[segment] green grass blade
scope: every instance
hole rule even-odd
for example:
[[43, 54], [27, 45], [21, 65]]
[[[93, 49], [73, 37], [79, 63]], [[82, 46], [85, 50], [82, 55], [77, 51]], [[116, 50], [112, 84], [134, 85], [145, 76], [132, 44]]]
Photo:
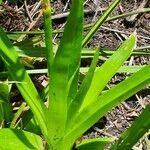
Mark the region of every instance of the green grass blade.
[[85, 96], [91, 84], [91, 80], [94, 74], [94, 73], [97, 63], [99, 56], [99, 52], [98, 49], [95, 53], [95, 55], [92, 62], [89, 70], [86, 76], [81, 85], [77, 94], [72, 102], [69, 107], [68, 114], [68, 122], [70, 125], [70, 122], [73, 118], [76, 113], [80, 108], [80, 106], [81, 106]]
[[8, 86], [7, 82], [2, 82], [4, 83], [0, 83], [0, 101], [2, 101], [2, 103], [0, 103], [0, 126], [3, 121], [4, 125], [3, 123], [4, 127], [9, 127], [9, 125], [13, 117], [12, 109], [9, 101], [9, 91], [10, 93], [9, 88], [9, 84]]
[[140, 115], [133, 123], [121, 136], [112, 147], [112, 150], [125, 150], [132, 149], [132, 148], [138, 141], [150, 128], [150, 104], [146, 106], [146, 107]]
[[[128, 12], [126, 12], [116, 16], [109, 17], [104, 21], [106, 22], [113, 21], [118, 19], [122, 19], [127, 17], [130, 16], [137, 14], [142, 13], [150, 12], [150, 8], [141, 8], [143, 9], [139, 9]], [[43, 33], [45, 32], [41, 31], [37, 30], [39, 31], [8, 31], [6, 32], [9, 38], [13, 40], [17, 38], [14, 37], [21, 35], [19, 34], [34, 35], [45, 34]], [[62, 33], [63, 31], [63, 29], [55, 29], [57, 30], [53, 30], [53, 34], [58, 33]], [[91, 23], [86, 25], [85, 24], [84, 29], [86, 29], [91, 27], [95, 24], [93, 23]]]
[[81, 108], [82, 109], [86, 106], [90, 104], [91, 102], [95, 101], [100, 93], [109, 81], [121, 66], [124, 62], [130, 55], [131, 54], [133, 49], [135, 46], [136, 42], [136, 38], [135, 34], [132, 34], [127, 40], [123, 42], [123, 43], [119, 48], [99, 69], [97, 69], [93, 77], [91, 85], [84, 100], [84, 102]]
[[138, 8], [140, 9], [133, 10], [129, 12], [126, 12], [122, 14], [116, 16], [110, 17], [112, 18], [107, 18], [106, 22], [113, 21], [119, 19], [123, 19], [123, 18], [137, 14], [143, 13], [150, 12], [150, 8]]
[[[117, 73], [134, 73], [138, 71], [146, 65], [139, 66], [137, 65], [133, 66], [122, 66], [118, 69]], [[85, 74], [88, 72], [89, 68], [90, 67], [80, 67], [80, 73]], [[34, 72], [38, 73], [38, 70], [33, 70], [33, 72], [32, 71], [31, 69], [31, 71], [29, 70], [28, 72], [33, 73], [36, 73]], [[42, 69], [42, 70], [39, 70], [39, 73], [41, 71], [42, 74], [44, 71], [46, 71], [45, 74], [47, 71]], [[96, 67], [96, 70], [100, 68], [98, 67]]]
[[26, 131], [28, 131], [34, 133], [38, 135], [42, 135], [41, 130], [35, 118], [36, 117], [32, 117], [31, 119], [26, 125], [24, 129]]
[[140, 66], [136, 65], [134, 66], [125, 66], [119, 67], [121, 68], [117, 71], [120, 73], [134, 73], [138, 71], [144, 67], [145, 65]]
[[24, 101], [20, 106], [16, 113], [15, 113], [10, 125], [10, 128], [16, 128], [17, 124], [17, 122], [23, 112], [24, 108], [25, 110], [26, 104]]
[[[119, 69], [118, 71], [117, 69], [117, 73], [134, 73], [138, 71], [146, 65], [142, 65], [140, 66], [136, 65], [134, 66], [121, 66]], [[31, 74], [44, 74], [48, 73], [48, 70], [46, 69], [31, 69], [26, 71], [28, 72], [26, 73]], [[82, 74], [86, 74], [88, 72], [89, 68], [90, 67], [80, 67], [80, 73]], [[0, 76], [2, 77], [6, 77], [8, 76], [8, 72], [0, 72]], [[44, 91], [43, 95], [48, 94], [48, 88], [46, 87]], [[98, 67], [96, 67], [96, 70], [100, 68]], [[44, 98], [46, 96], [43, 96], [43, 97]]]
[[[15, 48], [20, 57], [26, 56], [35, 57], [46, 57], [46, 48], [44, 47], [40, 47], [24, 46], [15, 46]], [[102, 56], [107, 57], [113, 54], [116, 50], [117, 49], [111, 49], [111, 50], [107, 48], [93, 48], [95, 49], [88, 48], [84, 48], [83, 47], [82, 52], [81, 58], [88, 58], [93, 57], [96, 50], [99, 49], [99, 53], [101, 53], [98, 55]], [[135, 48], [131, 55], [134, 56], [145, 56], [150, 55], [150, 51], [146, 51], [146, 49], [150, 49], [150, 45], [146, 45], [148, 46], [143, 46]], [[55, 50], [54, 44], [53, 47]]]
[[104, 150], [105, 146], [114, 140], [111, 138], [95, 138], [93, 139], [87, 139], [83, 140], [81, 144], [77, 145], [76, 148], [78, 150]]
[[[49, 114], [48, 113], [49, 119], [49, 135], [51, 135], [51, 144], [54, 145], [61, 139], [64, 133], [67, 117], [67, 111], [68, 107], [67, 105], [68, 87], [68, 83], [76, 71], [80, 64], [79, 65], [81, 53], [81, 47], [83, 27], [83, 1], [81, 0], [73, 0], [72, 3], [72, 8], [66, 24], [64, 33], [59, 46], [55, 57], [52, 66], [50, 83], [49, 87], [50, 93]], [[76, 82], [74, 87], [78, 86], [77, 85], [77, 80]], [[56, 139], [58, 140], [53, 140]]]
[[33, 57], [46, 57], [46, 48], [44, 47], [39, 47], [25, 46], [14, 46], [17, 52], [20, 57], [28, 56]]
[[50, 77], [51, 74], [51, 67], [53, 60], [53, 56], [54, 58], [53, 53], [52, 34], [52, 27], [51, 12], [51, 8], [49, 0], [42, 0], [42, 7], [44, 22], [44, 29], [45, 37], [46, 51], [47, 63], [48, 61], [47, 65], [48, 63], [48, 73]]
[[133, 75], [109, 90], [109, 91], [98, 97], [97, 101], [96, 101], [82, 110], [76, 118], [75, 123], [74, 121], [74, 126], [66, 136], [66, 139], [70, 139], [70, 141], [68, 142], [75, 140], [102, 117], [107, 114], [110, 110], [118, 105], [123, 101], [142, 89], [143, 88], [148, 84], [150, 83], [150, 65], [147, 65], [142, 69], [134, 74]]
[[[100, 55], [99, 53], [100, 56], [108, 57], [112, 55], [117, 49], [100, 48], [90, 49], [92, 48], [83, 48], [82, 51], [82, 57], [87, 58], [85, 57], [89, 58], [87, 57], [93, 57], [94, 53], [96, 49], [100, 49], [99, 50]], [[146, 45], [148, 46], [143, 46], [135, 48], [131, 55], [133, 56], [137, 56], [150, 55], [150, 51], [148, 51], [149, 48], [150, 50], [150, 45]], [[145, 50], [146, 48], [147, 50]]]
[[20, 61], [16, 51], [15, 49], [7, 37], [5, 33], [1, 27], [0, 30], [0, 53], [6, 65], [7, 65], [8, 71], [11, 76], [12, 80], [21, 82], [16, 84], [20, 92], [30, 107], [36, 118], [37, 119], [42, 131], [44, 135], [47, 135], [46, 122], [45, 116], [44, 114], [46, 110], [46, 108], [39, 95], [28, 74], [27, 73]]
[[92, 28], [84, 38], [82, 42], [82, 46], [84, 47], [91, 38], [92, 36], [93, 38], [93, 36], [98, 29], [106, 20], [110, 14], [119, 3], [121, 0], [114, 0], [112, 3], [104, 13], [93, 26]]
[[[134, 15], [141, 13], [143, 13], [150, 12], [150, 8], [143, 8], [141, 9], [140, 7], [140, 9], [129, 11], [131, 12], [125, 12], [119, 15], [113, 16], [106, 19], [105, 22], [107, 22], [114, 21], [114, 20], [126, 18], [126, 17]], [[92, 23], [88, 24], [84, 26], [85, 28], [84, 29], [92, 27], [94, 24], [95, 23]], [[14, 34], [17, 34], [17, 32], [14, 32]], [[38, 33], [36, 34], [40, 34], [39, 33], [37, 30]], [[32, 31], [31, 34], [33, 34]], [[10, 33], [9, 31], [8, 33]]]
[[4, 61], [3, 63], [1, 56], [0, 58], [0, 72], [4, 71], [5, 70], [5, 66]]

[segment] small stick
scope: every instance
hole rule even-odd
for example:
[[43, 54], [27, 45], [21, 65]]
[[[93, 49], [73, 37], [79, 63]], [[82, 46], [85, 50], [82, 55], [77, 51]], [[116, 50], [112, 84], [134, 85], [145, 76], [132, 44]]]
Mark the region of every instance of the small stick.
[[[57, 14], [52, 16], [53, 21], [55, 19], [57, 19], [66, 18], [69, 14], [71, 12], [64, 12], [66, 13]], [[90, 9], [91, 10], [87, 9], [85, 9], [84, 12], [86, 14], [93, 13], [95, 11]], [[99, 8], [97, 11], [97, 12], [106, 10], [106, 8]]]
[[[134, 14], [136, 15], [133, 15], [129, 17], [126, 18], [126, 21], [130, 22], [134, 22], [137, 17], [139, 14]], [[138, 10], [140, 10], [144, 8], [148, 2], [148, 0], [143, 0], [140, 5], [137, 9]]]
[[35, 15], [37, 11], [41, 5], [41, 1], [40, 1], [35, 5], [34, 9], [31, 10], [31, 17], [33, 18]]
[[15, 125], [16, 123], [23, 111], [26, 106], [26, 103], [23, 102], [16, 113], [15, 114], [13, 119], [10, 125], [10, 128], [15, 128]]
[[30, 21], [31, 22], [34, 20], [32, 19], [29, 11], [27, 5], [26, 0], [24, 2], [25, 9], [27, 14]]

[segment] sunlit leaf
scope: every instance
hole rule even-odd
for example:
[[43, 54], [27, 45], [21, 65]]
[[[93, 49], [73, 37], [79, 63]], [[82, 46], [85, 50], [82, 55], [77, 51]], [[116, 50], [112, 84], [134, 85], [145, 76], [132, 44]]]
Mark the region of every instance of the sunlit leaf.
[[86, 139], [84, 140], [78, 145], [76, 147], [77, 150], [104, 150], [104, 149], [106, 145], [113, 141], [113, 139], [111, 138], [96, 138], [92, 139]]
[[[145, 109], [143, 111], [139, 116], [133, 123], [119, 138], [112, 147], [112, 150], [121, 150], [119, 149], [123, 150], [132, 149], [132, 148], [138, 141], [150, 128], [150, 118], [149, 120], [150, 112], [150, 104], [148, 105], [147, 105]], [[133, 137], [134, 134], [134, 139]]]
[[41, 137], [37, 135], [26, 131], [14, 129], [4, 128], [5, 129], [0, 129], [0, 149], [3, 150], [17, 150], [15, 149], [20, 150], [44, 150], [43, 146], [42, 139]]
[[[67, 105], [68, 101], [68, 97], [71, 101], [71, 98], [77, 90], [78, 78], [78, 74], [74, 76], [73, 84], [68, 84], [68, 83], [79, 67], [80, 63], [81, 49], [82, 48], [81, 44], [82, 40], [83, 20], [83, 1], [81, 0], [73, 0], [72, 2], [72, 6], [70, 14], [68, 18], [67, 23], [65, 27], [64, 33], [57, 51], [55, 58], [54, 58], [51, 70], [51, 76], [49, 88], [50, 90], [50, 94], [49, 113], [49, 133], [51, 136], [51, 141], [55, 143], [61, 139], [64, 133], [67, 116], [67, 111], [68, 107]], [[56, 140], [53, 139], [58, 139]]]
[[1, 56], [7, 67], [7, 68], [12, 80], [17, 81], [19, 82], [16, 84], [20, 92], [24, 98], [27, 102], [34, 114], [36, 118], [37, 119], [42, 131], [43, 131], [43, 134], [47, 135], [46, 121], [44, 113], [46, 113], [46, 108], [39, 95], [34, 85], [24, 67], [21, 63], [19, 59], [18, 55], [15, 48], [13, 46], [7, 37], [6, 34], [0, 26], [0, 52]]
[[98, 97], [98, 99], [94, 102], [83, 109], [76, 118], [74, 122], [74, 127], [72, 127], [66, 136], [66, 139], [70, 139], [70, 141], [71, 141], [77, 138], [89, 128], [97, 121], [103, 116], [107, 114], [108, 110], [109, 111], [116, 106], [120, 104], [120, 103], [128, 98], [143, 88], [148, 84], [150, 83], [150, 65], [146, 66], [142, 69], [134, 74], [133, 75], [117, 85]]

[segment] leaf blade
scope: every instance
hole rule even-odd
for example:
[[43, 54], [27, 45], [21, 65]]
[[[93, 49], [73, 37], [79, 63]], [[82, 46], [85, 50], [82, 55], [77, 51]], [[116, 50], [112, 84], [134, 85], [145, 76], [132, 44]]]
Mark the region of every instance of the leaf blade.
[[98, 29], [106, 20], [110, 14], [119, 3], [121, 0], [114, 0], [108, 8], [104, 13], [93, 26], [92, 28], [87, 34], [84, 38], [82, 42], [82, 46], [84, 47], [91, 38], [92, 36], [93, 38], [93, 36]]
[[[132, 149], [132, 148], [145, 133], [149, 130], [150, 126], [150, 118], [149, 120], [150, 112], [150, 104], [148, 104], [141, 114], [139, 116], [127, 130], [122, 134], [112, 147], [112, 150], [117, 150], [121, 149], [124, 150], [128, 149]], [[134, 139], [133, 137], [134, 134]]]
[[16, 129], [3, 128], [1, 129], [0, 130], [0, 149], [4, 150], [8, 149], [11, 150], [21, 149], [22, 150], [44, 150], [43, 146], [42, 139], [41, 137], [35, 134], [25, 131]]
[[7, 84], [7, 80], [6, 82], [0, 83], [0, 101], [2, 101], [2, 103], [0, 103], [0, 125], [4, 120], [4, 126], [7, 127], [8, 127], [13, 117], [12, 109], [9, 101], [9, 91], [10, 93], [9, 89], [9, 85]]
[[98, 96], [103, 89], [106, 85], [108, 82], [113, 76], [121, 66], [124, 62], [130, 55], [135, 46], [136, 42], [136, 35], [133, 33], [127, 40], [123, 42], [123, 43], [113, 55], [98, 69], [96, 71], [93, 77], [91, 85], [84, 100], [84, 102], [81, 108], [82, 109], [97, 99]]
[[44, 113], [46, 113], [46, 108], [39, 95], [37, 91], [25, 69], [21, 63], [19, 59], [18, 55], [15, 49], [7, 37], [6, 33], [5, 33], [1, 27], [0, 28], [0, 53], [2, 57], [2, 58], [7, 66], [8, 71], [11, 76], [12, 80], [20, 81], [17, 83], [16, 84], [20, 92], [30, 107], [31, 109], [38, 121], [42, 131], [45, 136], [47, 135], [46, 119]]
[[[116, 86], [112, 88], [107, 92], [100, 96], [99, 97], [95, 102], [90, 105], [89, 105], [79, 113], [80, 114], [76, 117], [76, 121], [74, 123], [74, 130], [73, 127], [70, 131], [70, 133], [66, 134], [66, 139], [68, 139], [73, 140], [77, 138], [83, 133], [91, 126], [109, 111], [114, 107], [121, 103], [123, 101], [131, 96], [143, 88], [148, 84], [150, 83], [150, 65], [147, 65], [139, 71], [137, 72], [127, 79], [120, 83]], [[140, 77], [142, 76], [143, 78]], [[78, 121], [80, 120], [81, 122]]]
[[83, 140], [80, 144], [76, 146], [77, 150], [104, 150], [105, 146], [114, 140], [111, 138], [95, 138], [93, 139], [89, 139]]
[[[95, 53], [95, 54], [90, 67], [87, 74], [82, 83], [79, 89], [77, 94], [76, 95], [74, 99], [71, 103], [68, 110], [68, 114], [67, 127], [68, 125], [70, 126], [71, 121], [74, 117], [80, 108], [83, 102], [84, 98], [85, 97], [88, 90], [91, 84], [91, 80], [94, 74], [94, 73], [97, 63], [99, 57], [99, 53], [98, 49]], [[67, 129], [69, 128], [68, 126]]]
[[[72, 77], [79, 67], [80, 58], [81, 54], [81, 43], [83, 28], [83, 0], [73, 0], [72, 7], [69, 17], [66, 24], [64, 33], [59, 46], [57, 52], [53, 61], [51, 72], [51, 76], [49, 88], [49, 95], [51, 102], [50, 100], [49, 107], [49, 134], [51, 135], [51, 139], [52, 145], [54, 145], [60, 140], [64, 133], [66, 122], [67, 117], [68, 101], [68, 95], [71, 96], [68, 91], [70, 91], [67, 89], [75, 89], [77, 90], [77, 79], [78, 73], [76, 77], [75, 76], [74, 84], [73, 88], [68, 87], [68, 85], [73, 85], [68, 83]], [[74, 93], [77, 91], [72, 91]], [[56, 140], [54, 142], [54, 139], [58, 139]]]

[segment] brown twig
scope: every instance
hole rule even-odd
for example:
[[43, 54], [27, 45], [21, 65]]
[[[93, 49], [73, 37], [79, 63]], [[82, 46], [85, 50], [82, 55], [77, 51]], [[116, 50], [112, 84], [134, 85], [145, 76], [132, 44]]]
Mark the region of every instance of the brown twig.
[[[55, 19], [57, 19], [66, 18], [69, 14], [69, 12], [66, 12], [64, 13], [53, 15], [52, 16], [53, 21]], [[95, 10], [90, 9], [89, 11], [89, 9], [85, 9], [84, 12], [85, 14], [89, 14], [94, 12]], [[106, 10], [106, 8], [100, 8], [96, 11], [100, 12]]]

